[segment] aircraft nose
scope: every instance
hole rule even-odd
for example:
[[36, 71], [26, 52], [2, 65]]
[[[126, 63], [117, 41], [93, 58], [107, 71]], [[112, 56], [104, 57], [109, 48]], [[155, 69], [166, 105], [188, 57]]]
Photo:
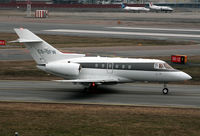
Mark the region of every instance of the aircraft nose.
[[192, 77], [186, 73], [185, 72], [181, 72], [180, 77], [181, 75], [182, 80], [188, 80], [192, 79]]

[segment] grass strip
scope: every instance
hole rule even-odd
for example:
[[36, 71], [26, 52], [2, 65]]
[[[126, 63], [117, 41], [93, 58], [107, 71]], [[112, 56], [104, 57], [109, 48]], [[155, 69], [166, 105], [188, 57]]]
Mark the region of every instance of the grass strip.
[[55, 76], [47, 73], [38, 69], [37, 69], [35, 61], [0, 61], [1, 65], [0, 70], [0, 79], [3, 80], [49, 80], [62, 79], [60, 78]]
[[200, 136], [200, 110], [198, 109], [165, 108], [144, 107], [124, 106], [113, 106], [91, 105], [64, 104], [26, 103], [14, 103], [0, 102], [0, 118], [1, 124], [0, 131], [0, 135], [4, 136], [13, 135], [16, 130], [22, 136], [33, 136], [37, 135], [60, 136], [81, 136], [79, 135], [88, 136], [139, 136], [143, 135], [153, 136], [157, 135], [162, 136]]
[[[120, 46], [156, 46], [175, 45], [192, 45], [196, 43], [194, 42], [183, 41], [179, 41], [159, 40], [135, 39], [117, 38], [97, 37], [83, 37], [75, 36], [55, 35], [47, 35], [39, 34], [37, 35], [46, 41], [50, 44], [52, 44], [55, 48], [74, 47], [101, 47]], [[9, 41], [12, 41], [18, 38], [16, 34], [12, 33], [2, 33], [0, 34], [1, 40]], [[15, 43], [10, 43], [8, 44], [12, 46], [12, 48], [24, 48], [23, 44]], [[3, 47], [1, 46], [0, 46], [1, 48]]]

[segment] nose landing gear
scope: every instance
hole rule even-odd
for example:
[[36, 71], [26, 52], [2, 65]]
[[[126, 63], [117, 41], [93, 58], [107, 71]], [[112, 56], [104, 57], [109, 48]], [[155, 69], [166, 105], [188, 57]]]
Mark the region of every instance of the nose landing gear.
[[164, 83], [164, 90], [163, 88], [162, 92], [164, 95], [168, 94], [169, 90], [167, 87], [167, 84]]
[[164, 88], [162, 91], [164, 95], [168, 94], [168, 90], [169, 92], [168, 88]]

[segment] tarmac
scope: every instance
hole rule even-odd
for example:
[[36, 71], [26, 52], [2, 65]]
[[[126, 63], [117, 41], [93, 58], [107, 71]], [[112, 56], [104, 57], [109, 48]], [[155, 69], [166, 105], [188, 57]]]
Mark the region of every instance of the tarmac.
[[100, 86], [96, 91], [90, 92], [83, 92], [83, 87], [79, 85], [75, 85], [70, 83], [59, 83], [51, 81], [0, 81], [0, 101], [19, 102], [34, 102], [57, 103], [66, 103], [89, 104], [93, 104], [116, 105], [122, 105], [145, 106], [162, 106], [173, 107], [196, 108], [200, 108], [200, 93], [198, 85], [177, 85], [169, 84], [168, 87], [170, 91], [168, 95], [163, 95], [162, 92], [163, 84], [140, 84], [136, 83], [128, 84], [122, 84], [110, 86]]
[[190, 29], [192, 28], [184, 29], [174, 29], [162, 27], [139, 27], [142, 29], [139, 29], [135, 27], [115, 27], [98, 25], [76, 24], [62, 24], [46, 23], [42, 23], [20, 22], [0, 22], [0, 32], [9, 32], [14, 33], [14, 28], [26, 28], [32, 31], [37, 34], [41, 34], [62, 35], [74, 36], [95, 37], [104, 37], [119, 38], [140, 39], [166, 40], [183, 41], [193, 41], [200, 42], [200, 29]]

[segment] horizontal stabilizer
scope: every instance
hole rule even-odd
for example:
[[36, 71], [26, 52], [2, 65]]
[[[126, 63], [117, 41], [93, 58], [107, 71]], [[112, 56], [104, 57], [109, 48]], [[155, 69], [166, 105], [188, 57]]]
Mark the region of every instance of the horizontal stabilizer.
[[9, 43], [38, 43], [43, 41], [41, 40], [36, 40], [22, 39], [18, 39], [14, 41], [10, 41]]
[[17, 34], [19, 37], [20, 38], [14, 41], [11, 41], [11, 43], [15, 42], [22, 43], [36, 43], [43, 42], [43, 40], [37, 36], [27, 29], [21, 28], [16, 28], [14, 29]]

